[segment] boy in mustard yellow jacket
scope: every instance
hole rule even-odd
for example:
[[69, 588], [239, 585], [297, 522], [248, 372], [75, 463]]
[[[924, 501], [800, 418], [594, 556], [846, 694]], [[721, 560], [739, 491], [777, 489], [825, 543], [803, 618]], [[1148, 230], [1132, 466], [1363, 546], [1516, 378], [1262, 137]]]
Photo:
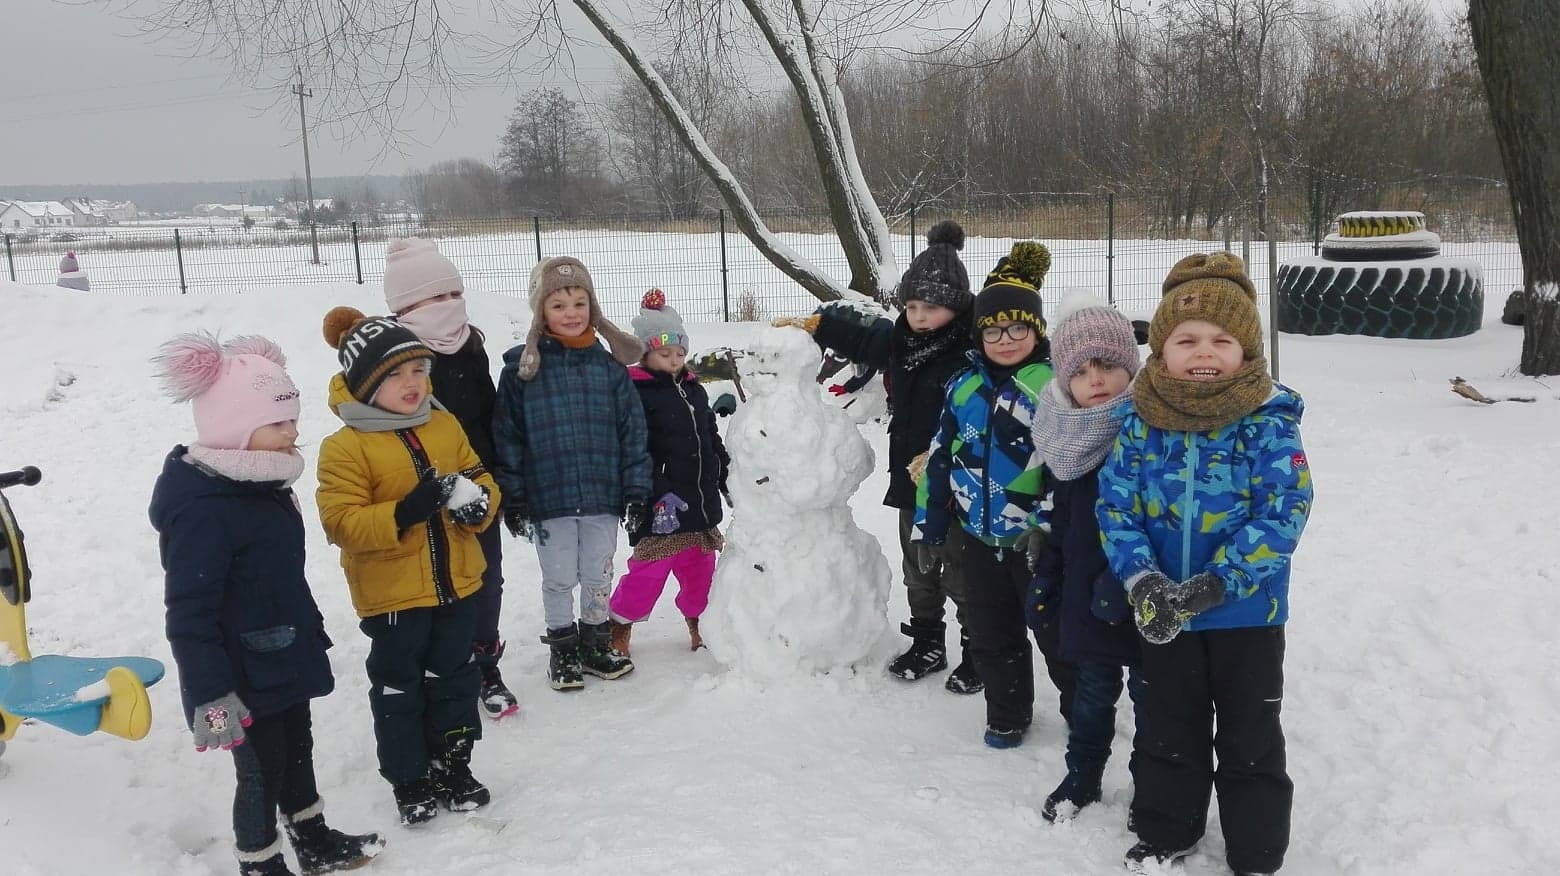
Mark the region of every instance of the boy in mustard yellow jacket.
[[327, 538], [341, 548], [341, 559], [361, 628], [372, 639], [367, 667], [380, 772], [392, 785], [403, 825], [419, 824], [435, 816], [439, 802], [452, 811], [476, 809], [489, 801], [489, 792], [469, 770], [473, 743], [482, 736], [476, 706], [480, 677], [470, 649], [476, 618], [474, 594], [481, 586], [486, 562], [476, 535], [490, 524], [500, 505], [497, 484], [482, 465], [455, 416], [435, 407], [428, 386], [433, 353], [414, 333], [389, 318], [368, 318], [353, 308], [337, 307], [325, 317], [324, 337], [337, 350], [342, 371], [331, 378], [330, 406], [346, 425], [321, 443], [317, 500]]

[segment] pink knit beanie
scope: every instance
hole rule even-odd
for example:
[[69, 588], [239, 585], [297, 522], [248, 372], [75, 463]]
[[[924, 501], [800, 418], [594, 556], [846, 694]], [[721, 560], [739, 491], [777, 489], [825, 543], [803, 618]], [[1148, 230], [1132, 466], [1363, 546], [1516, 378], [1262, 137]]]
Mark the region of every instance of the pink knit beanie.
[[1120, 366], [1134, 377], [1141, 365], [1140, 353], [1132, 325], [1126, 316], [1087, 292], [1077, 291], [1066, 295], [1057, 310], [1050, 337], [1051, 357], [1056, 377], [1067, 381], [1090, 359], [1098, 359]]
[[394, 314], [427, 299], [446, 292], [465, 291], [462, 277], [452, 262], [440, 253], [435, 242], [414, 237], [391, 239], [387, 245], [384, 279], [384, 291], [387, 308]]
[[245, 450], [254, 431], [263, 426], [282, 421], [299, 419], [300, 393], [284, 369], [286, 357], [271, 340], [258, 336], [241, 336], [222, 345], [215, 336], [202, 332], [182, 334], [164, 344], [152, 361], [165, 390], [176, 401], [192, 401], [198, 444], [211, 449]]

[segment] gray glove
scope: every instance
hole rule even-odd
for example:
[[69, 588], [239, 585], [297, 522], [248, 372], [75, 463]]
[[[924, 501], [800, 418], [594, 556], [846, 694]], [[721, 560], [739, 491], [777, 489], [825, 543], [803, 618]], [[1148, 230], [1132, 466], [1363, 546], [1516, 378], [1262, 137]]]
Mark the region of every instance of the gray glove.
[[1222, 604], [1226, 594], [1225, 584], [1213, 573], [1205, 571], [1195, 575], [1179, 585], [1173, 598], [1178, 612], [1184, 619], [1199, 614]]
[[1040, 527], [1036, 527], [1025, 530], [1018, 538], [1014, 545], [1015, 549], [1023, 551], [1026, 556], [1027, 567], [1031, 574], [1035, 571], [1040, 560], [1047, 548], [1049, 537], [1049, 531]]
[[1172, 641], [1181, 630], [1183, 620], [1176, 606], [1173, 598], [1178, 586], [1161, 572], [1151, 572], [1133, 584], [1128, 594], [1133, 611], [1134, 622], [1144, 639], [1151, 644], [1161, 645]]
[[192, 714], [192, 729], [196, 751], [205, 751], [211, 748], [230, 750], [244, 743], [245, 737], [244, 729], [252, 724], [253, 720], [248, 709], [235, 693], [231, 693], [196, 707]]
[[943, 543], [931, 544], [923, 542], [914, 543], [916, 566], [922, 574], [930, 574], [943, 565], [946, 548]]

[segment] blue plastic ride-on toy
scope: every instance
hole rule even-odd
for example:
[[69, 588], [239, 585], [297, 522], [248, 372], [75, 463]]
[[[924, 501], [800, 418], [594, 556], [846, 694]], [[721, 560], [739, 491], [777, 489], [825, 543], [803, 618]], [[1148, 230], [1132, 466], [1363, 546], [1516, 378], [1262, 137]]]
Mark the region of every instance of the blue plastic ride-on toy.
[[[141, 657], [88, 658], [49, 655], [34, 657], [28, 648], [25, 605], [31, 599], [31, 580], [22, 535], [8, 501], [0, 491], [0, 752], [25, 719], [34, 719], [82, 736], [98, 731], [134, 740], [142, 739], [150, 729], [151, 711], [145, 688], [163, 678], [164, 667], [158, 660]], [[29, 466], [17, 471], [0, 473], [0, 489], [36, 485], [42, 479], [38, 468]]]

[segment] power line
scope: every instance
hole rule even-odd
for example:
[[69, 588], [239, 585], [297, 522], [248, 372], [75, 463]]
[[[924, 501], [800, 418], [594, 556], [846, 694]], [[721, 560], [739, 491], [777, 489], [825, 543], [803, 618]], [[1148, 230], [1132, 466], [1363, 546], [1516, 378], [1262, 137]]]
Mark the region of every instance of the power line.
[[254, 90], [236, 93], [193, 95], [158, 101], [141, 101], [134, 103], [99, 107], [75, 108], [18, 116], [7, 116], [4, 120], [9, 123], [40, 121], [152, 109], [193, 104], [217, 100], [227, 100], [271, 94], [265, 91]]

